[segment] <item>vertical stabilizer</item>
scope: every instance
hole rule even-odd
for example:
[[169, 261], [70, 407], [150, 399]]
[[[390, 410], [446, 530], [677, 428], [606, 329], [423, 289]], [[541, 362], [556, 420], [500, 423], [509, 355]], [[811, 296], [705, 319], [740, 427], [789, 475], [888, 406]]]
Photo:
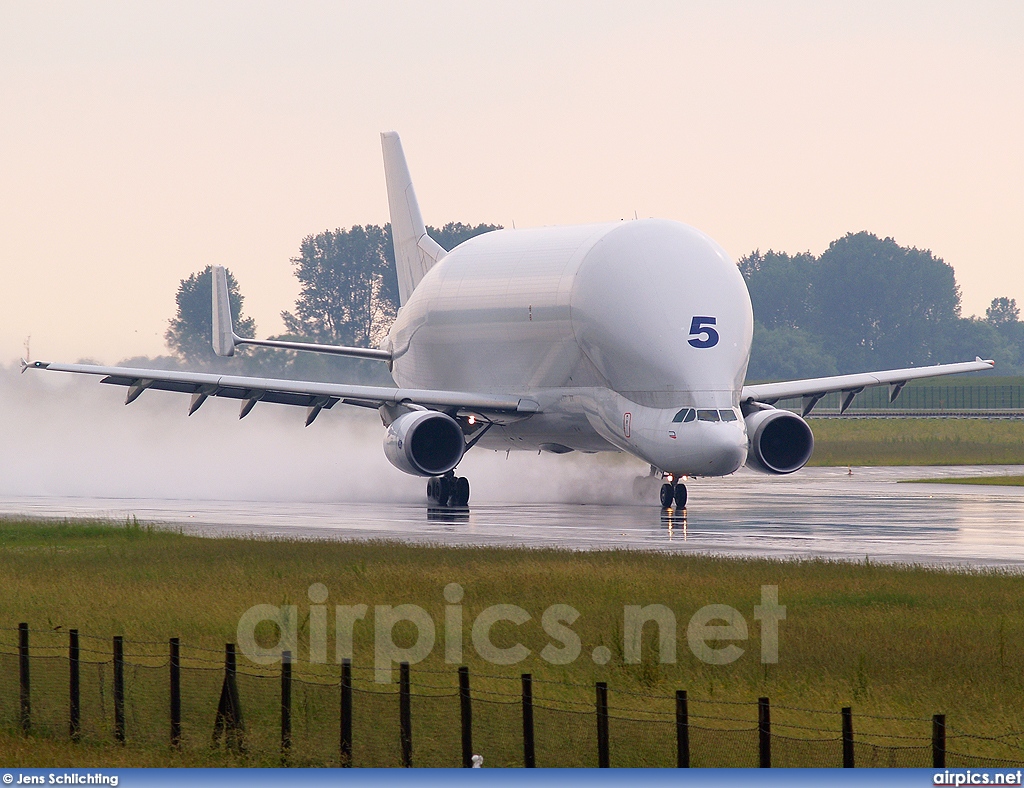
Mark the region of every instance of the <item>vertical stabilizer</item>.
[[446, 254], [445, 250], [427, 234], [420, 211], [399, 136], [396, 132], [383, 132], [381, 136], [392, 231], [398, 278], [400, 303], [404, 305], [415, 288], [430, 268]]

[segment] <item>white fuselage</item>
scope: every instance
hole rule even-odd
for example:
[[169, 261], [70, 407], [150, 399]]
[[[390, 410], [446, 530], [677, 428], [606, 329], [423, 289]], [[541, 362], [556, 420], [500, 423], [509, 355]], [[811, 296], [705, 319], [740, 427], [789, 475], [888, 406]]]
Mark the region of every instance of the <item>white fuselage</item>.
[[[388, 336], [395, 380], [401, 387], [518, 394], [538, 401], [541, 413], [491, 428], [480, 444], [494, 449], [623, 450], [671, 474], [720, 475], [733, 472], [746, 460], [747, 440], [738, 402], [749, 358], [753, 321], [749, 295], [737, 267], [711, 238], [686, 225], [658, 219], [607, 224], [498, 231], [478, 236], [458, 246], [429, 270], [403, 307]], [[699, 419], [672, 421], [686, 407], [704, 411]], [[709, 421], [711, 411], [736, 413], [734, 421]]]

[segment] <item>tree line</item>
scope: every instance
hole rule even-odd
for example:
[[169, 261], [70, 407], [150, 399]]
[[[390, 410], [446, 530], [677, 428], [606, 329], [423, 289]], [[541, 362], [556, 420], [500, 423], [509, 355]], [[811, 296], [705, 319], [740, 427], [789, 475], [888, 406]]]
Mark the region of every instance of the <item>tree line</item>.
[[961, 313], [961, 292], [951, 266], [928, 250], [899, 246], [893, 239], [862, 232], [835, 239], [821, 255], [755, 251], [741, 258], [738, 263], [751, 295], [755, 325], [748, 380], [764, 380], [809, 377], [972, 360], [976, 355], [995, 359], [1001, 372], [1015, 374], [1024, 372], [1024, 327], [1014, 298], [994, 298], [984, 317], [964, 317]]
[[[952, 267], [930, 251], [901, 246], [892, 239], [861, 232], [835, 240], [822, 254], [754, 251], [737, 261], [752, 300], [755, 325], [748, 380], [790, 379], [968, 360], [977, 355], [996, 360], [1001, 373], [1024, 374], [1024, 327], [1014, 298], [996, 297], [983, 317], [961, 315], [961, 294]], [[293, 309], [281, 313], [287, 333], [274, 338], [365, 347], [375, 346], [386, 334], [398, 311], [398, 289], [390, 224], [331, 229], [303, 239], [291, 263], [301, 289]], [[166, 365], [214, 368], [249, 374], [308, 379], [388, 382], [389, 374], [380, 362], [242, 347], [235, 359], [220, 359], [211, 352], [211, 266], [182, 279], [176, 295], [177, 311], [164, 336], [172, 356], [158, 360]], [[472, 237], [501, 227], [493, 224], [469, 225], [455, 222], [427, 230], [446, 250]], [[256, 335], [255, 322], [243, 313], [244, 300], [235, 277], [227, 273], [236, 333], [250, 338]]]

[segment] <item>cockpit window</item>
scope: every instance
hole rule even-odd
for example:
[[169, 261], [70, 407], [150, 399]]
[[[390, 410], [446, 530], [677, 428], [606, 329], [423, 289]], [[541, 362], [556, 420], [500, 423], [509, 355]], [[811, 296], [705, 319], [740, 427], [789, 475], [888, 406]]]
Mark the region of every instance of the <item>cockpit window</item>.
[[733, 410], [729, 409], [723, 409], [719, 411], [722, 421], [726, 422], [730, 422], [737, 421], [737, 416]]
[[713, 409], [699, 409], [697, 412], [697, 417], [699, 421], [718, 422], [720, 419], [718, 411]]
[[696, 415], [693, 408], [684, 408], [677, 413], [673, 418], [673, 423], [687, 423], [693, 421]]

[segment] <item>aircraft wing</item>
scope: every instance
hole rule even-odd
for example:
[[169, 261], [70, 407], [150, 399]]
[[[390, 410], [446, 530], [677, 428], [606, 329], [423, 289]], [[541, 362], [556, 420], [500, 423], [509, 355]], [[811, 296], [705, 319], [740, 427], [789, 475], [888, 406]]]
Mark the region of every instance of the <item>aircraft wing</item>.
[[865, 373], [743, 386], [741, 400], [773, 404], [779, 400], [799, 397], [803, 397], [803, 415], [808, 415], [818, 401], [827, 394], [833, 392], [843, 392], [844, 396], [840, 413], [845, 412], [857, 394], [867, 387], [882, 385], [890, 385], [890, 402], [894, 401], [904, 386], [910, 380], [991, 369], [995, 365], [993, 360], [983, 360], [979, 357], [975, 361]]
[[258, 401], [301, 406], [308, 408], [306, 424], [310, 424], [324, 407], [329, 409], [338, 403], [374, 408], [384, 405], [412, 405], [430, 409], [463, 411], [483, 415], [527, 415], [539, 411], [540, 407], [536, 401], [521, 397], [450, 391], [405, 389], [392, 387], [298, 381], [204, 373], [57, 363], [22, 361], [23, 368], [65, 372], [102, 376], [101, 383], [128, 386], [127, 405], [148, 389], [175, 391], [192, 394], [191, 414], [210, 396], [242, 400], [240, 418], [248, 414]]

